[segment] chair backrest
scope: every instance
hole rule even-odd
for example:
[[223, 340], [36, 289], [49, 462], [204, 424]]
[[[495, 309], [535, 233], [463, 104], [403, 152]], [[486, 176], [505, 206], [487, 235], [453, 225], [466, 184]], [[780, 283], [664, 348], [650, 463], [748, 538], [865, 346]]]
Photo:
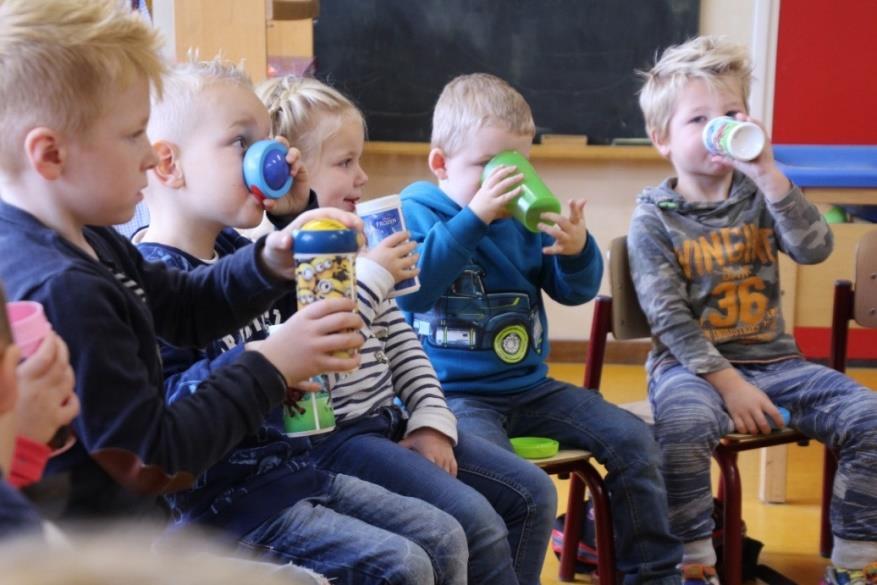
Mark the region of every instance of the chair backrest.
[[618, 237], [611, 241], [608, 256], [611, 296], [600, 295], [596, 298], [586, 359], [586, 366], [583, 383], [584, 388], [599, 389], [606, 350], [608, 333], [612, 332], [616, 340], [626, 340], [650, 337], [650, 329], [646, 318], [639, 305], [630, 273], [626, 237]]
[[877, 326], [877, 229], [865, 234], [858, 242], [856, 250], [854, 285], [853, 318], [860, 326], [873, 328]]
[[628, 256], [626, 235], [612, 239], [609, 253], [610, 285], [612, 300], [612, 321], [611, 330], [616, 339], [623, 340], [650, 337], [651, 333], [647, 319], [640, 306], [632, 280]]

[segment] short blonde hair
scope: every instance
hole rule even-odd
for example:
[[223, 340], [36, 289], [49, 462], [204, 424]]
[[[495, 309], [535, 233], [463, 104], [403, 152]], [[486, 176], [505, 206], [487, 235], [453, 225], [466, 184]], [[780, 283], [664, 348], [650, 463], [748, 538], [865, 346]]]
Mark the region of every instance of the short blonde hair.
[[151, 141], [166, 140], [177, 143], [191, 128], [192, 112], [190, 107], [197, 102], [198, 95], [206, 88], [216, 83], [227, 83], [253, 90], [252, 81], [241, 65], [225, 60], [219, 55], [210, 60], [199, 60], [197, 51], [190, 51], [187, 61], [171, 66], [163, 78], [163, 89], [159, 92], [152, 92], [152, 108], [147, 133]]
[[431, 147], [443, 149], [447, 155], [452, 155], [463, 146], [470, 131], [489, 126], [502, 128], [518, 135], [535, 135], [535, 125], [530, 107], [521, 94], [505, 81], [493, 75], [481, 73], [458, 76], [445, 85], [437, 101], [433, 115], [431, 141]]
[[17, 154], [28, 131], [34, 127], [46, 126], [62, 132], [85, 133], [99, 116], [109, 91], [126, 87], [143, 77], [160, 91], [164, 65], [159, 53], [161, 44], [159, 34], [124, 2], [116, 0], [4, 0], [0, 4], [0, 138], [0, 169], [11, 174], [21, 171], [22, 161]]
[[314, 78], [289, 75], [267, 80], [257, 86], [256, 93], [266, 106], [270, 116], [274, 135], [286, 138], [291, 144], [299, 149], [305, 162], [312, 166], [319, 158], [322, 144], [340, 129], [344, 116], [353, 116], [361, 122], [365, 132], [365, 121], [361, 112], [353, 102], [337, 90]]
[[727, 77], [737, 82], [741, 91], [744, 104], [748, 103], [752, 73], [752, 67], [747, 48], [742, 45], [731, 42], [724, 37], [700, 36], [679, 45], [668, 47], [649, 71], [640, 72], [645, 81], [638, 100], [644, 116], [647, 133], [655, 133], [660, 139], [666, 137], [679, 94], [687, 82], [692, 79], [702, 79], [712, 88], [724, 84]]

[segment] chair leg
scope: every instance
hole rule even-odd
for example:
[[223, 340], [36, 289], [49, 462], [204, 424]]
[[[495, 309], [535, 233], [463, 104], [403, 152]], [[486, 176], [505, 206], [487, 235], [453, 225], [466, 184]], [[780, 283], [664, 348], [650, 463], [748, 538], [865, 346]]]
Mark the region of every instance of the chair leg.
[[572, 474], [570, 478], [568, 504], [563, 530], [563, 545], [560, 557], [558, 579], [563, 582], [570, 582], [574, 580], [577, 557], [578, 545], [583, 518], [583, 502], [585, 485], [578, 474]]
[[825, 558], [830, 558], [833, 547], [833, 535], [831, 530], [830, 517], [830, 508], [833, 490], [833, 486], [837, 465], [837, 461], [832, 451], [828, 447], [824, 447], [824, 462], [822, 491], [821, 514], [820, 539], [820, 554]]
[[605, 489], [602, 477], [595, 468], [590, 465], [585, 465], [581, 472], [591, 494], [595, 516], [595, 527], [598, 558], [599, 585], [616, 585], [618, 578], [616, 570], [614, 547], [614, 534], [608, 494]]
[[722, 581], [723, 585], [742, 585], [742, 519], [741, 488], [739, 472], [737, 465], [737, 453], [723, 448], [719, 446], [714, 453], [719, 466], [721, 474], [722, 495], [724, 500], [723, 535], [723, 568]]

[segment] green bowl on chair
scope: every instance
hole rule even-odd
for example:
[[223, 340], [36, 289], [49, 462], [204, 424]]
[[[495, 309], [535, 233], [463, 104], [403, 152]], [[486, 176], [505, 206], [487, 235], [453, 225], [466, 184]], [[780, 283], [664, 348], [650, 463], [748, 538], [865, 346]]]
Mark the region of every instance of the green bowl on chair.
[[539, 437], [515, 437], [510, 439], [512, 445], [516, 454], [527, 459], [542, 459], [551, 457], [557, 454], [559, 447], [558, 441], [549, 438]]

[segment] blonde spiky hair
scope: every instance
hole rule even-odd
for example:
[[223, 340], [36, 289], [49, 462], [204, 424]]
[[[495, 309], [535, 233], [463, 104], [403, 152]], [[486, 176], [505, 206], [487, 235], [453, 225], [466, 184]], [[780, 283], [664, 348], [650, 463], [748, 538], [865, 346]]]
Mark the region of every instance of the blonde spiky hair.
[[18, 154], [27, 131], [38, 126], [46, 126], [62, 132], [85, 133], [98, 117], [108, 94], [145, 77], [159, 92], [164, 65], [160, 56], [161, 41], [158, 33], [125, 3], [118, 0], [1, 0], [0, 5], [0, 137], [0, 170], [13, 174], [21, 171], [22, 159]]
[[658, 138], [666, 138], [679, 93], [690, 79], [701, 79], [713, 88], [730, 81], [738, 83], [744, 103], [748, 103], [752, 73], [752, 67], [747, 48], [742, 45], [734, 43], [724, 37], [700, 36], [679, 45], [668, 47], [650, 70], [639, 74], [646, 80], [639, 96], [639, 103], [644, 115], [647, 134], [656, 134]]
[[223, 59], [221, 54], [210, 60], [200, 60], [198, 52], [194, 50], [189, 50], [187, 61], [171, 66], [163, 80], [162, 92], [152, 92], [152, 109], [148, 129], [148, 134], [151, 141], [166, 140], [176, 143], [189, 131], [192, 118], [190, 107], [197, 101], [198, 94], [214, 83], [228, 83], [253, 90], [253, 83], [240, 62], [236, 63]]

